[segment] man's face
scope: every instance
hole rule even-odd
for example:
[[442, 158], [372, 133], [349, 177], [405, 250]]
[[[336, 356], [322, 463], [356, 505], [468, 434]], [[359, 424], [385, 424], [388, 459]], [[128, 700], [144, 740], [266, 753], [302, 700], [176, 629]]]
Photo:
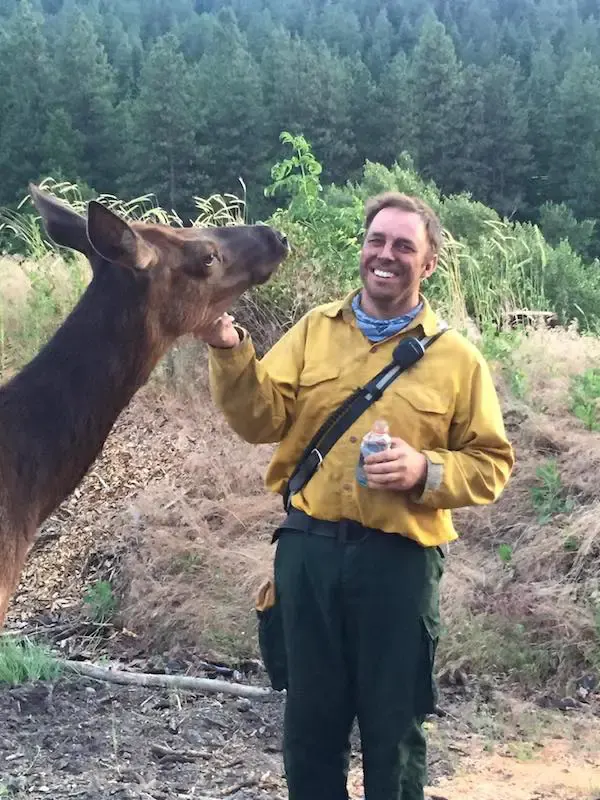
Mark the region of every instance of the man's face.
[[400, 308], [400, 314], [404, 312], [403, 306], [408, 303], [408, 311], [417, 301], [421, 281], [433, 273], [437, 265], [437, 256], [432, 254], [428, 240], [425, 225], [418, 214], [389, 207], [381, 210], [375, 217], [366, 233], [360, 259], [360, 274], [366, 293], [373, 302]]

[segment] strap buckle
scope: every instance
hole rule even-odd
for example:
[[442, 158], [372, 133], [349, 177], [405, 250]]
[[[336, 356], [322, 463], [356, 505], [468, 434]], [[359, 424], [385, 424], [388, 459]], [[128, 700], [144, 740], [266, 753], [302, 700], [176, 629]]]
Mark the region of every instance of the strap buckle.
[[315, 471], [319, 469], [323, 462], [324, 458], [320, 451], [319, 452], [318, 448], [313, 448], [313, 449], [310, 454], [312, 456], [313, 453], [317, 455], [318, 461], [318, 462], [315, 468]]

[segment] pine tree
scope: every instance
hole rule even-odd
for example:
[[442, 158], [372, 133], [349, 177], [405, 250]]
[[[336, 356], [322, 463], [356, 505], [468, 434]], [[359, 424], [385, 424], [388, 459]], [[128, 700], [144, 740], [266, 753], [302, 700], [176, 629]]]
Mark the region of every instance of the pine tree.
[[128, 170], [122, 184], [128, 194], [154, 193], [161, 205], [177, 211], [181, 216], [192, 211], [192, 196], [199, 193], [206, 184], [206, 175], [199, 170], [200, 151], [196, 144], [200, 98], [194, 83], [194, 75], [186, 63], [172, 34], [159, 38], [147, 53], [140, 79], [140, 91], [131, 109], [131, 137], [127, 152]]
[[526, 194], [528, 206], [534, 214], [535, 208], [542, 204], [548, 195], [550, 170], [552, 165], [555, 138], [556, 134], [552, 124], [552, 111], [557, 83], [556, 56], [551, 42], [545, 41], [532, 55], [531, 71], [525, 86], [524, 96], [528, 109], [529, 140], [532, 148], [532, 173]]
[[121, 174], [124, 143], [123, 118], [117, 106], [117, 86], [114, 71], [108, 62], [107, 56], [89, 19], [79, 10], [71, 11], [67, 10], [61, 17], [61, 28], [54, 46], [54, 64], [57, 76], [57, 103], [68, 115], [74, 128], [84, 139], [83, 163], [80, 168], [81, 177], [98, 191], [114, 192], [117, 180]]
[[386, 11], [385, 7], [379, 11], [368, 34], [368, 43], [365, 53], [365, 61], [374, 76], [377, 80], [392, 58], [393, 52], [393, 38], [394, 32]]
[[549, 180], [550, 198], [558, 203], [565, 201], [579, 219], [590, 218], [596, 219], [600, 214], [600, 152], [597, 144], [600, 137], [600, 68], [589, 52], [585, 51], [575, 54], [556, 92], [554, 102], [551, 107], [551, 121], [554, 138]]
[[486, 149], [484, 158], [490, 169], [490, 180], [485, 200], [500, 213], [509, 216], [525, 210], [525, 194], [531, 171], [531, 148], [528, 142], [528, 127], [527, 110], [519, 95], [520, 72], [517, 64], [506, 56], [496, 64], [490, 65], [483, 74], [483, 83], [485, 95]]
[[261, 60], [265, 79], [265, 97], [269, 142], [276, 146], [280, 132], [286, 130], [295, 133], [303, 133], [311, 143], [316, 156], [326, 167], [328, 179], [344, 181], [355, 159], [352, 125], [352, 111], [354, 100], [352, 92], [353, 74], [351, 63], [347, 60], [334, 56], [324, 44], [310, 45], [306, 42], [280, 32], [274, 35]]
[[459, 94], [460, 70], [453, 43], [440, 22], [430, 15], [424, 23], [410, 66], [410, 82], [412, 93], [411, 108], [414, 114], [414, 129], [419, 132], [416, 147], [418, 165], [424, 176], [435, 180], [442, 189], [452, 184], [454, 170], [453, 161], [456, 156], [455, 145], [459, 140], [458, 98]]
[[49, 108], [51, 101], [52, 76], [43, 29], [43, 18], [34, 12], [30, 4], [24, 0], [7, 23], [0, 39], [0, 173], [2, 177], [0, 184], [0, 202], [11, 203], [27, 194], [28, 182], [40, 179], [43, 157], [43, 139], [49, 117]]
[[200, 126], [197, 139], [208, 154], [205, 166], [211, 191], [240, 193], [239, 178], [243, 179], [254, 196], [259, 195], [268, 176], [265, 152], [266, 119], [260, 70], [248, 50], [244, 37], [241, 33], [232, 14], [221, 11], [215, 38], [198, 65], [197, 80]]
[[449, 192], [470, 192], [478, 201], [487, 196], [491, 178], [491, 168], [488, 162], [491, 146], [489, 139], [489, 131], [486, 124], [486, 102], [484, 84], [484, 70], [471, 63], [461, 71], [458, 93], [457, 112], [459, 124], [455, 131], [459, 134], [459, 142], [453, 142], [452, 150], [455, 154], [449, 180]]
[[417, 135], [417, 121], [414, 105], [415, 94], [411, 67], [405, 54], [401, 52], [396, 55], [387, 66], [376, 89], [375, 105], [370, 118], [363, 123], [370, 125], [369, 138], [370, 146], [366, 154], [370, 161], [377, 161], [391, 166], [401, 153], [405, 151], [416, 157], [419, 143]]

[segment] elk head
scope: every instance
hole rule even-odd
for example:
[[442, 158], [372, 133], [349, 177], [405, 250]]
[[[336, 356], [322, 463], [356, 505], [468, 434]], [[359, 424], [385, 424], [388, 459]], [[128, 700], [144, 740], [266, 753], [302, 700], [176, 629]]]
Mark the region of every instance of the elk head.
[[129, 270], [150, 284], [148, 289], [150, 324], [162, 338], [171, 340], [185, 334], [198, 332], [217, 318], [249, 287], [266, 282], [290, 251], [284, 235], [267, 225], [173, 228], [167, 225], [126, 221], [97, 201], [89, 201], [87, 208], [87, 217], [83, 217], [55, 198], [30, 185], [33, 202], [41, 216], [47, 233], [56, 244], [78, 251], [88, 258], [95, 278], [110, 268]]

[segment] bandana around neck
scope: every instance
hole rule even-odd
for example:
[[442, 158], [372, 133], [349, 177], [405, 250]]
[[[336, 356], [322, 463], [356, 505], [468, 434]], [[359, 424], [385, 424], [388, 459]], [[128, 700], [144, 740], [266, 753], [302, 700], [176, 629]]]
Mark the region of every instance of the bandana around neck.
[[372, 317], [368, 315], [361, 309], [360, 304], [361, 293], [359, 293], [353, 298], [352, 305], [359, 329], [371, 341], [378, 342], [394, 335], [402, 330], [410, 324], [420, 312], [424, 306], [422, 301], [414, 308], [404, 315], [390, 319], [381, 319]]

